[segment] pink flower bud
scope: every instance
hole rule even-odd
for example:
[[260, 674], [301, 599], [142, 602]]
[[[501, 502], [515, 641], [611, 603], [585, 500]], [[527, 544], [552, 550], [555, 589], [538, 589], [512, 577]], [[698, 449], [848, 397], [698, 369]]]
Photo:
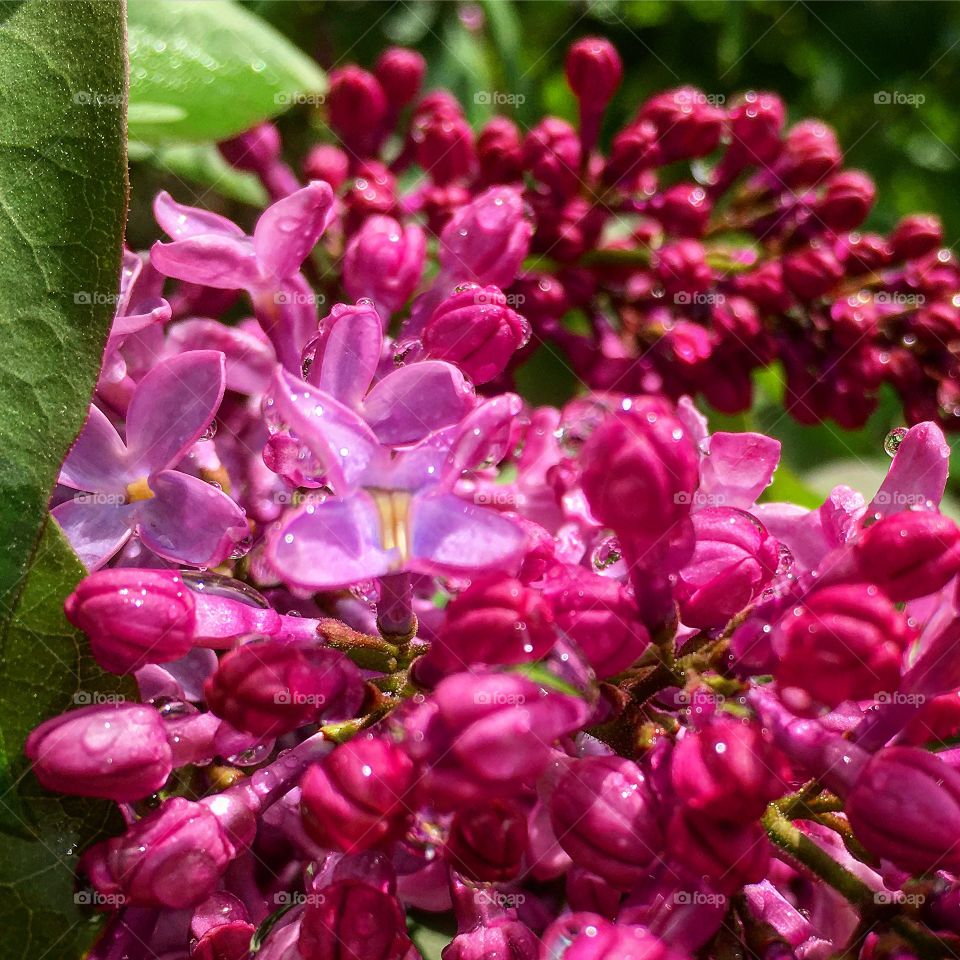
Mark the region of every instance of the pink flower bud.
[[960, 773], [936, 756], [920, 748], [895, 746], [883, 749], [870, 758], [847, 798], [846, 812], [856, 836], [870, 851], [912, 874], [944, 870], [954, 872], [960, 869]]
[[565, 71], [568, 84], [577, 98], [592, 111], [600, 111], [607, 105], [622, 81], [623, 73], [622, 61], [615, 47], [603, 37], [585, 37], [571, 44], [566, 56]]
[[659, 136], [659, 144], [664, 162], [700, 157], [713, 152], [720, 140], [724, 116], [723, 111], [712, 105], [708, 97], [701, 91], [693, 87], [688, 86], [662, 92], [649, 99], [640, 109], [637, 119], [651, 121], [657, 129]]
[[265, 122], [235, 137], [217, 144], [220, 153], [231, 166], [239, 170], [257, 172], [276, 162], [280, 158], [281, 146], [279, 132], [274, 124]]
[[452, 867], [464, 876], [477, 882], [505, 882], [518, 876], [528, 839], [527, 818], [522, 808], [512, 801], [494, 799], [479, 805], [472, 805], [457, 811], [451, 824], [446, 849], [446, 855]]
[[361, 735], [336, 748], [318, 763], [309, 768], [301, 783], [301, 799], [304, 824], [308, 834], [321, 846], [356, 853], [384, 845], [402, 836], [406, 831], [411, 815], [412, 791], [416, 782], [416, 769], [405, 752], [385, 738]]
[[765, 313], [778, 313], [790, 307], [792, 299], [784, 284], [782, 265], [779, 261], [770, 261], [752, 271], [742, 274], [736, 278], [736, 287], [745, 296], [751, 300]]
[[828, 292], [843, 277], [843, 269], [831, 251], [825, 247], [809, 247], [804, 250], [786, 256], [783, 261], [783, 274], [786, 285], [800, 300], [807, 301], [812, 300]]
[[578, 566], [562, 574], [554, 573], [548, 582], [544, 594], [551, 606], [557, 629], [571, 638], [582, 651], [597, 675], [602, 678], [619, 673], [639, 658], [649, 645], [650, 637], [646, 627], [640, 622], [637, 608], [628, 590], [614, 579], [587, 572]]
[[505, 919], [498, 919], [489, 923], [482, 923], [467, 931], [457, 935], [443, 951], [443, 960], [536, 960], [541, 956], [539, 949], [539, 940], [530, 928], [518, 921]]
[[630, 760], [614, 756], [587, 758], [573, 762], [554, 790], [550, 803], [551, 821], [559, 843], [578, 865], [600, 876], [619, 889], [627, 890], [646, 875], [662, 849], [662, 837], [658, 823], [655, 796], [640, 768]]
[[910, 330], [923, 345], [935, 351], [944, 344], [960, 338], [960, 310], [950, 302], [939, 301], [920, 308], [910, 318]]
[[368, 218], [350, 240], [343, 259], [343, 284], [349, 296], [355, 300], [371, 298], [384, 319], [403, 306], [415, 290], [423, 271], [425, 252], [425, 237], [422, 229], [417, 224], [410, 224], [404, 228], [393, 218], [375, 215]]
[[439, 256], [442, 269], [448, 276], [481, 284], [493, 284], [503, 288], [512, 283], [523, 260], [529, 251], [532, 228], [524, 216], [523, 202], [519, 189], [511, 186], [495, 186], [481, 193], [454, 215], [441, 234]]
[[796, 687], [828, 706], [836, 706], [846, 700], [863, 700], [896, 689], [899, 683], [902, 654], [912, 635], [903, 616], [878, 587], [865, 584], [842, 584], [819, 589], [808, 596], [803, 605], [788, 610], [776, 629], [774, 646], [781, 659], [774, 670], [781, 688]]
[[689, 626], [706, 629], [723, 626], [737, 613], [744, 609], [770, 581], [776, 572], [779, 560], [779, 544], [753, 516], [743, 511], [725, 507], [710, 507], [694, 513], [691, 518], [696, 539], [693, 557], [680, 571], [677, 595], [683, 622]]
[[312, 894], [302, 920], [299, 939], [299, 952], [303, 958], [340, 957], [351, 960], [401, 960], [410, 948], [403, 912], [397, 898], [373, 886], [358, 880], [342, 880], [331, 884]]
[[775, 160], [781, 149], [781, 134], [786, 114], [786, 109], [780, 97], [773, 93], [751, 91], [732, 101], [728, 111], [728, 119], [731, 135], [731, 151], [736, 151], [745, 164], [755, 166], [768, 164]]
[[906, 216], [897, 224], [889, 238], [895, 261], [914, 260], [936, 249], [942, 243], [943, 237], [942, 223], [937, 216], [926, 214]]
[[303, 168], [304, 173], [308, 179], [326, 181], [334, 191], [339, 189], [347, 179], [349, 168], [349, 159], [346, 153], [338, 147], [326, 144], [322, 144], [311, 148], [304, 161]]
[[420, 90], [426, 69], [426, 61], [417, 51], [402, 47], [390, 47], [381, 54], [376, 63], [374, 70], [377, 78], [380, 82], [388, 101], [394, 109], [400, 109], [415, 99]]
[[697, 238], [702, 236], [706, 228], [712, 209], [711, 201], [703, 187], [692, 183], [679, 183], [671, 186], [659, 193], [651, 200], [649, 211], [662, 225], [665, 231], [678, 237]]
[[865, 273], [878, 271], [888, 264], [891, 258], [891, 251], [888, 243], [881, 235], [873, 233], [854, 233], [839, 239], [834, 252], [840, 260], [846, 273], [851, 276], [858, 276]]
[[370, 154], [380, 133], [388, 108], [386, 95], [380, 83], [374, 75], [355, 65], [347, 65], [331, 71], [329, 89], [326, 100], [330, 125], [349, 149], [360, 155]]
[[561, 957], [565, 960], [683, 960], [684, 955], [668, 947], [644, 926], [635, 924], [612, 923], [600, 915], [584, 912], [566, 914], [551, 924], [543, 935], [543, 957]]
[[630, 406], [605, 420], [588, 439], [581, 454], [583, 470], [582, 485], [591, 509], [597, 519], [623, 537], [653, 544], [689, 516], [692, 496], [698, 482], [699, 460], [696, 450], [683, 425], [665, 401], [653, 398], [638, 398], [630, 402]]
[[481, 287], [475, 284], [464, 284], [451, 296], [441, 302], [425, 325], [422, 340], [428, 356], [456, 364], [477, 384], [485, 383], [496, 378], [507, 366], [514, 352], [524, 345], [529, 336], [529, 328], [525, 320], [507, 305], [505, 296], [497, 286]]
[[823, 194], [815, 206], [815, 216], [834, 232], [843, 232], [853, 230], [865, 220], [875, 200], [876, 188], [872, 179], [862, 171], [848, 170], [833, 175], [825, 182]]
[[305, 643], [247, 642], [221, 658], [217, 671], [204, 683], [204, 694], [210, 710], [238, 729], [263, 737], [274, 737], [323, 718], [342, 719], [353, 717], [362, 699], [362, 681], [358, 670], [345, 656], [337, 651]]
[[819, 183], [842, 162], [842, 155], [834, 129], [818, 120], [805, 120], [796, 124], [788, 131], [777, 167], [777, 172], [785, 185], [792, 189]]
[[149, 705], [117, 703], [103, 706], [95, 705], [73, 710], [48, 720], [33, 730], [27, 739], [24, 750], [31, 761], [38, 780], [48, 789], [68, 794], [111, 799], [120, 802], [130, 802], [149, 796], [165, 783], [172, 769], [172, 755], [163, 721], [158, 711]]
[[705, 250], [699, 241], [687, 239], [665, 245], [656, 253], [653, 265], [654, 273], [668, 295], [677, 298], [677, 302], [683, 303], [682, 296], [689, 297], [693, 294], [705, 291], [709, 288], [712, 278], [712, 272], [705, 258]]
[[777, 772], [783, 762], [776, 750], [763, 739], [758, 725], [718, 715], [699, 730], [688, 733], [679, 740], [671, 756], [671, 778], [674, 789], [685, 806], [709, 818], [737, 823], [748, 823], [759, 818], [770, 801], [779, 795], [781, 782]]
[[721, 894], [730, 896], [745, 885], [762, 880], [766, 875], [770, 859], [770, 845], [763, 827], [757, 822], [739, 825], [724, 821], [716, 821], [703, 816], [697, 811], [681, 808], [672, 815], [667, 836], [667, 849], [672, 861], [693, 873], [702, 876]]
[[876, 584], [895, 602], [904, 602], [931, 594], [940, 589], [960, 571], [960, 531], [953, 520], [939, 513], [925, 511], [904, 511], [881, 519], [864, 530], [854, 548], [856, 558], [863, 576]]
[[125, 904], [132, 906], [158, 906], [178, 909], [196, 905], [210, 896], [236, 851], [217, 818], [206, 806], [175, 796], [130, 827], [125, 834], [96, 845], [84, 854], [81, 862], [95, 888], [103, 895], [123, 896]]
[[472, 664], [516, 664], [541, 659], [553, 648], [556, 638], [551, 608], [540, 593], [503, 574], [496, 573], [475, 579], [466, 590], [454, 599], [447, 608], [444, 624], [425, 661], [424, 667], [444, 674], [457, 672]]
[[523, 164], [522, 143], [519, 131], [515, 123], [505, 117], [498, 116], [491, 119], [480, 132], [477, 141], [477, 155], [482, 182], [486, 184], [498, 184], [515, 182], [520, 179]]
[[428, 173], [435, 184], [442, 186], [467, 176], [471, 173], [475, 160], [475, 150], [472, 130], [463, 115], [457, 101], [450, 103], [438, 102], [433, 109], [424, 110], [422, 103], [412, 124], [411, 132], [417, 163]]
[[392, 214], [397, 207], [396, 179], [385, 165], [375, 160], [368, 160], [358, 166], [344, 198], [354, 220], [359, 223], [372, 214]]
[[547, 117], [528, 132], [523, 145], [524, 163], [534, 177], [561, 198], [569, 197], [575, 192], [579, 184], [579, 170], [581, 158], [580, 140], [575, 130], [566, 121], [553, 117]]
[[614, 137], [608, 161], [603, 176], [605, 182], [620, 185], [629, 189], [643, 172], [660, 163], [662, 159], [658, 138], [658, 131], [656, 125], [649, 121], [640, 121], [627, 126]]

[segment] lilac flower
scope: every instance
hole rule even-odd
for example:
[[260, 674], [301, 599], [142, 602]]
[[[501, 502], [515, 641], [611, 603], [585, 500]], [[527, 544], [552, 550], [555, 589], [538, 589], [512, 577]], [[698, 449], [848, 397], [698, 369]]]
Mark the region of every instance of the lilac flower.
[[429, 435], [413, 447], [395, 450], [382, 444], [366, 422], [336, 399], [280, 370], [266, 404], [268, 416], [287, 425], [323, 467], [334, 496], [302, 506], [273, 533], [268, 547], [271, 564], [293, 583], [314, 589], [327, 589], [402, 571], [430, 574], [461, 574], [516, 562], [525, 540], [519, 527], [509, 519], [458, 498], [451, 490], [464, 472], [484, 461], [520, 409], [519, 398], [507, 394], [485, 402], [457, 425]]
[[95, 405], [90, 408], [89, 419], [61, 469], [60, 483], [82, 494], [55, 507], [52, 513], [83, 562], [92, 571], [103, 565], [135, 534], [159, 557], [196, 566], [212, 566], [222, 561], [248, 532], [243, 511], [221, 490], [174, 468], [206, 430], [217, 411], [224, 391], [224, 355], [211, 351], [193, 351], [159, 363], [137, 386], [127, 410], [124, 441], [105, 415]]

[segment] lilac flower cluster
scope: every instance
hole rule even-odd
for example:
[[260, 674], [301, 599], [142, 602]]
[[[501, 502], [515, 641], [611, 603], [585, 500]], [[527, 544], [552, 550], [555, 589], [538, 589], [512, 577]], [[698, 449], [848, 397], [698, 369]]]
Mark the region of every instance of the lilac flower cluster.
[[[80, 872], [110, 916], [91, 960], [164, 957], [168, 960], [416, 960], [418, 926], [449, 930], [443, 960], [631, 960], [940, 957], [960, 948], [960, 656], [960, 528], [940, 512], [950, 448], [932, 419], [890, 435], [891, 470], [872, 498], [841, 485], [815, 510], [767, 498], [781, 444], [761, 434], [712, 432], [686, 392], [698, 386], [722, 409], [745, 403], [751, 370], [781, 348], [798, 415], [836, 416], [843, 382], [862, 405], [839, 419], [860, 420], [887, 367], [950, 383], [927, 341], [899, 342], [920, 318], [880, 311], [879, 293], [924, 284], [935, 259], [944, 296], [954, 266], [936, 257], [937, 227], [909, 220], [888, 240], [850, 234], [866, 212], [863, 177], [835, 171], [841, 158], [826, 127], [802, 123], [781, 138], [782, 107], [772, 95], [750, 95], [721, 112], [690, 90], [653, 97], [603, 160], [594, 153], [603, 109], [620, 81], [620, 60], [606, 42], [584, 39], [571, 48], [567, 72], [581, 109], [579, 130], [547, 118], [524, 139], [502, 118], [474, 137], [454, 99], [439, 91], [417, 100], [424, 64], [411, 50], [387, 50], [373, 75], [352, 66], [335, 72], [327, 108], [343, 145], [316, 147], [305, 187], [281, 161], [275, 131], [265, 126], [221, 148], [234, 165], [257, 171], [275, 199], [249, 234], [223, 217], [158, 196], [156, 219], [170, 239], [125, 260], [121, 300], [88, 423], [63, 465], [52, 513], [90, 571], [65, 604], [103, 670], [132, 677], [141, 700], [86, 705], [40, 724], [25, 744], [37, 778], [50, 790], [117, 802], [127, 830], [84, 851]], [[532, 407], [511, 390], [510, 369], [524, 354], [531, 329], [567, 349], [591, 388], [560, 408]], [[739, 190], [719, 222], [753, 231], [777, 257], [743, 263], [723, 249], [710, 210], [728, 188]], [[710, 155], [722, 141], [726, 149], [703, 184], [656, 189], [660, 165]], [[590, 313], [593, 335], [571, 335], [559, 321], [574, 304]], [[409, 195], [398, 198], [394, 174], [418, 165], [426, 174]], [[627, 241], [600, 237], [626, 211], [638, 220]], [[712, 292], [729, 299], [667, 307], [666, 295]], [[934, 394], [921, 384], [904, 393], [916, 420]], [[234, 324], [221, 319], [243, 291], [251, 314]]]

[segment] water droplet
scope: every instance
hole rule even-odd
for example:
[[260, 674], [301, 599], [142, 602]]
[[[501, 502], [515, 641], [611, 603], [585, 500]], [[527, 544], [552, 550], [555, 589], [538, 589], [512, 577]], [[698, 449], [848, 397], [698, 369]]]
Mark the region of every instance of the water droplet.
[[253, 536], [248, 534], [235, 543], [230, 554], [230, 559], [237, 560], [241, 559], [249, 553], [253, 545]]
[[890, 431], [884, 439], [884, 450], [891, 458], [896, 454], [903, 440], [906, 436], [908, 432], [907, 427], [897, 427]]
[[180, 574], [183, 582], [194, 591], [238, 601], [247, 605], [266, 609], [270, 607], [269, 602], [257, 591], [247, 584], [229, 577], [211, 573], [199, 573], [187, 571]]
[[422, 350], [422, 344], [420, 340], [416, 338], [411, 338], [398, 342], [395, 346], [393, 361], [394, 365], [398, 367], [403, 366], [408, 362], [417, 360]]
[[787, 573], [793, 566], [795, 559], [790, 549], [785, 544], [781, 543], [778, 548], [778, 563], [776, 573], [779, 575]]
[[197, 441], [207, 441], [211, 440], [216, 436], [218, 428], [218, 421], [214, 418], [208, 425]]
[[593, 567], [598, 571], [605, 571], [619, 563], [622, 557], [622, 549], [619, 540], [612, 535], [603, 539], [592, 551], [591, 560]]

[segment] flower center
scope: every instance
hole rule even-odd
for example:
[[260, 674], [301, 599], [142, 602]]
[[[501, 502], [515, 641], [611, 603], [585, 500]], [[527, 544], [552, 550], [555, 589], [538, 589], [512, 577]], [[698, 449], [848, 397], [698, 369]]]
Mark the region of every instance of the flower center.
[[407, 491], [375, 489], [367, 490], [376, 504], [379, 516], [381, 546], [386, 551], [396, 550], [398, 554], [397, 569], [405, 565], [409, 557], [409, 509], [412, 495]]
[[127, 501], [131, 503], [133, 502], [151, 499], [155, 496], [154, 492], [150, 489], [147, 477], [142, 477], [128, 484], [126, 488]]

